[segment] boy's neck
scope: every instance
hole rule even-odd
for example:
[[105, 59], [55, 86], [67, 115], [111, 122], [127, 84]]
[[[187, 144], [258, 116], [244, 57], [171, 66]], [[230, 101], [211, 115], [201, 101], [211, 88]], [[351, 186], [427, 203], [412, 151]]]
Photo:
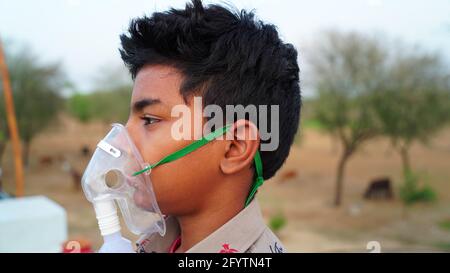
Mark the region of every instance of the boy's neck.
[[244, 207], [245, 200], [242, 198], [231, 197], [230, 200], [224, 200], [224, 196], [220, 196], [223, 198], [218, 197], [216, 201], [211, 202], [205, 209], [195, 214], [177, 217], [181, 231], [181, 244], [176, 251], [177, 253], [181, 253], [185, 252], [204, 239], [239, 213]]

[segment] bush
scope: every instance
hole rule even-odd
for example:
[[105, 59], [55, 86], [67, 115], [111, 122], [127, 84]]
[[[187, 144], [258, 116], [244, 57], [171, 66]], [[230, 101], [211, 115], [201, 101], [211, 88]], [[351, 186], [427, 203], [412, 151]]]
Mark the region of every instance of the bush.
[[129, 105], [131, 97], [131, 91], [132, 87], [128, 86], [122, 86], [107, 90], [99, 90], [86, 94], [76, 94], [70, 97], [67, 102], [67, 109], [70, 114], [83, 122], [88, 122], [92, 120], [100, 120], [104, 122], [117, 122], [126, 123], [129, 113]]
[[441, 221], [439, 224], [439, 225], [441, 229], [450, 231], [450, 219], [448, 219]]
[[88, 95], [76, 94], [74, 95], [68, 99], [68, 109], [69, 113], [78, 119], [83, 122], [88, 122], [92, 117], [92, 110], [90, 106], [91, 105], [89, 99]]
[[269, 225], [270, 225], [272, 231], [273, 231], [276, 233], [280, 231], [286, 224], [286, 218], [280, 213], [271, 218], [270, 221]]
[[405, 174], [405, 179], [404, 183], [400, 189], [400, 196], [403, 201], [406, 205], [410, 205], [414, 203], [421, 202], [430, 202], [435, 201], [437, 197], [435, 192], [429, 185], [425, 185], [419, 188], [419, 176], [411, 171]]

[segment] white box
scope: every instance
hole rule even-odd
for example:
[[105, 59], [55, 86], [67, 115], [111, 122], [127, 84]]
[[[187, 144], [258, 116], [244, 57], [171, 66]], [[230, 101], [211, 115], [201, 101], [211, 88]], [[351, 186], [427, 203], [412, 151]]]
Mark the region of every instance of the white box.
[[67, 238], [67, 218], [65, 209], [55, 202], [44, 196], [30, 196], [32, 197], [12, 198], [0, 200], [0, 252], [61, 252], [63, 243]]

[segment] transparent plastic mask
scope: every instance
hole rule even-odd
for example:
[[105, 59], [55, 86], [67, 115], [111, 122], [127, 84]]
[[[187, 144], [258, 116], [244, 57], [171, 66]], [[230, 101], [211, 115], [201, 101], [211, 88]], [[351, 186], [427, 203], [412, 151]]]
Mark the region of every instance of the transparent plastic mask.
[[[120, 124], [113, 124], [111, 131], [99, 142], [82, 178], [82, 186], [87, 199], [95, 205], [103, 202], [113, 201], [119, 207], [125, 222], [129, 230], [136, 235], [158, 232], [162, 237], [165, 233], [165, 222], [158, 206], [149, 175], [150, 171], [138, 176], [133, 176], [134, 173], [148, 166], [143, 160], [140, 154], [129, 135], [125, 127]], [[142, 201], [138, 206], [135, 201], [136, 196]], [[99, 212], [96, 210], [100, 225]]]

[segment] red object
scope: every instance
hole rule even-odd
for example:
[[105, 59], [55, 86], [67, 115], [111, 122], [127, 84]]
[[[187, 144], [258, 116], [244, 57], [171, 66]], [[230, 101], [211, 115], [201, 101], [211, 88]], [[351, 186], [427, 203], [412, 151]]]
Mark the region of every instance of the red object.
[[224, 244], [222, 245], [223, 249], [221, 249], [219, 253], [234, 253], [238, 252], [238, 250], [231, 248], [230, 248], [229, 244]]
[[175, 253], [175, 252], [181, 244], [181, 236], [180, 236], [174, 240], [171, 245], [168, 251], [168, 253]]
[[87, 240], [83, 239], [77, 239], [75, 240], [69, 240], [63, 243], [63, 246], [62, 253], [93, 253], [91, 242]]

